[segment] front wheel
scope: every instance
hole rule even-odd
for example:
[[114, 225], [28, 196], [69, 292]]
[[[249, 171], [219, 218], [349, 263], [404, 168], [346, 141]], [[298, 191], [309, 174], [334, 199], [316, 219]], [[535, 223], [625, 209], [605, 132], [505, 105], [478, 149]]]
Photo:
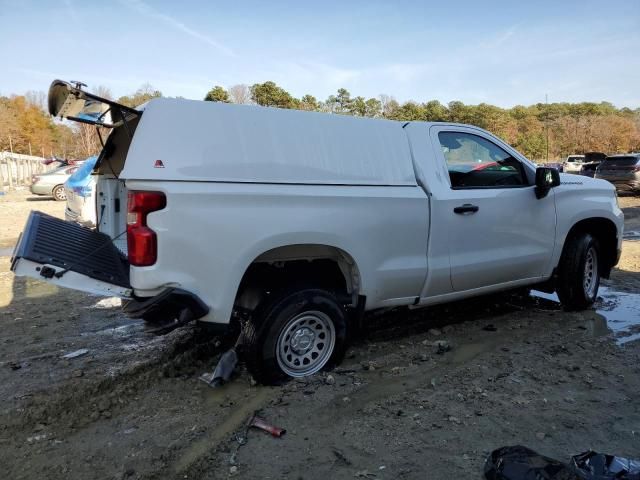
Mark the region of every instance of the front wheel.
[[330, 292], [319, 289], [307, 289], [282, 295], [256, 310], [244, 328], [244, 345], [248, 369], [256, 381], [265, 384], [276, 384], [288, 377], [298, 378], [315, 374], [322, 369], [336, 364], [342, 359], [346, 347], [347, 331], [347, 316], [343, 307]]
[[576, 233], [569, 237], [566, 242], [559, 265], [557, 291], [558, 297], [566, 310], [582, 310], [591, 306], [596, 300], [600, 282], [599, 265], [599, 244], [593, 236], [587, 233]]

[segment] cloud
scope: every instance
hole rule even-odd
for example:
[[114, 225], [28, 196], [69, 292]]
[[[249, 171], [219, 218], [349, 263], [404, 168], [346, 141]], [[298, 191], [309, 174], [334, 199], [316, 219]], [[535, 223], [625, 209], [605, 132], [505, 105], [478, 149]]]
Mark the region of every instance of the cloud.
[[163, 22], [175, 29], [182, 32], [191, 37], [196, 39], [217, 50], [224, 55], [230, 57], [237, 57], [233, 50], [208, 36], [193, 29], [171, 16], [160, 12], [156, 10], [141, 0], [120, 0], [120, 3], [131, 9], [136, 11], [141, 14], [151, 18], [154, 18]]

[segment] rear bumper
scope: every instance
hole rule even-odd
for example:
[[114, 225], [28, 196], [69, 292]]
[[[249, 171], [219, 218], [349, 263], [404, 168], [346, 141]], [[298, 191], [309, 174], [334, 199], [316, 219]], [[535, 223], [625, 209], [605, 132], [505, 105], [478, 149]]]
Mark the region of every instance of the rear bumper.
[[123, 311], [129, 316], [133, 318], [141, 318], [146, 316], [155, 314], [160, 315], [169, 310], [170, 311], [182, 312], [186, 309], [191, 319], [198, 319], [209, 313], [209, 307], [196, 295], [190, 292], [177, 288], [168, 288], [156, 296], [147, 298], [134, 297], [123, 305]]
[[602, 179], [608, 181], [615, 186], [616, 190], [621, 191], [640, 191], [640, 179], [635, 177], [619, 178], [621, 177], [613, 178], [607, 178], [607, 176], [597, 176], [596, 178]]

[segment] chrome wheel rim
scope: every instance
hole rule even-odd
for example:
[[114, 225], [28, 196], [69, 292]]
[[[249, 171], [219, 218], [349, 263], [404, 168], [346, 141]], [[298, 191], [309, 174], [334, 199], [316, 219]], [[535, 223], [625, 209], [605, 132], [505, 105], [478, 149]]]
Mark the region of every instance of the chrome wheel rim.
[[292, 377], [301, 377], [311, 375], [317, 372], [326, 365], [334, 349], [335, 343], [335, 329], [333, 323], [328, 315], [319, 311], [307, 311], [301, 313], [289, 320], [279, 335], [276, 346], [277, 362], [284, 373]]
[[54, 198], [61, 201], [66, 199], [66, 194], [64, 190], [64, 188], [56, 188], [53, 193]]
[[587, 253], [585, 263], [583, 279], [583, 285], [585, 293], [589, 298], [593, 298], [595, 295], [598, 282], [598, 264], [597, 253], [594, 247], [590, 247]]

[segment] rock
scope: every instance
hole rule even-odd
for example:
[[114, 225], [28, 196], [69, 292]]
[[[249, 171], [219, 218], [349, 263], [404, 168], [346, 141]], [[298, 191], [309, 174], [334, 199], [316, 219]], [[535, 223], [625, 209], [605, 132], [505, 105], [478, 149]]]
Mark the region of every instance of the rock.
[[539, 440], [544, 440], [546, 436], [545, 433], [541, 432], [537, 432], [536, 434], [536, 438]]
[[84, 374], [83, 370], [79, 369], [72, 371], [72, 376], [76, 378], [82, 377]]
[[22, 368], [22, 365], [16, 362], [9, 362], [8, 365], [14, 371], [19, 369]]
[[439, 340], [434, 343], [434, 345], [436, 348], [436, 353], [439, 354], [443, 354], [451, 350], [451, 345], [445, 340]]
[[342, 400], [344, 403], [348, 403], [352, 400], [348, 397], [343, 397]]
[[100, 412], [107, 410], [108, 410], [111, 405], [111, 402], [109, 398], [103, 398], [98, 402], [97, 407]]
[[363, 362], [361, 363], [362, 367], [364, 370], [373, 371], [377, 368], [378, 368], [378, 365], [373, 361], [366, 361], [368, 362]]
[[462, 423], [460, 419], [454, 416], [449, 416], [448, 419], [448, 421], [456, 424], [460, 424]]
[[102, 412], [101, 413], [103, 417], [108, 419], [111, 418], [112, 415], [110, 411], [108, 410]]
[[229, 471], [230, 475], [236, 475], [238, 472], [238, 467], [234, 465], [229, 468]]
[[333, 375], [327, 375], [327, 377], [325, 379], [325, 383], [328, 385], [334, 385], [335, 383], [335, 379]]
[[428, 333], [433, 336], [439, 336], [443, 333], [438, 329], [433, 328], [428, 330]]

